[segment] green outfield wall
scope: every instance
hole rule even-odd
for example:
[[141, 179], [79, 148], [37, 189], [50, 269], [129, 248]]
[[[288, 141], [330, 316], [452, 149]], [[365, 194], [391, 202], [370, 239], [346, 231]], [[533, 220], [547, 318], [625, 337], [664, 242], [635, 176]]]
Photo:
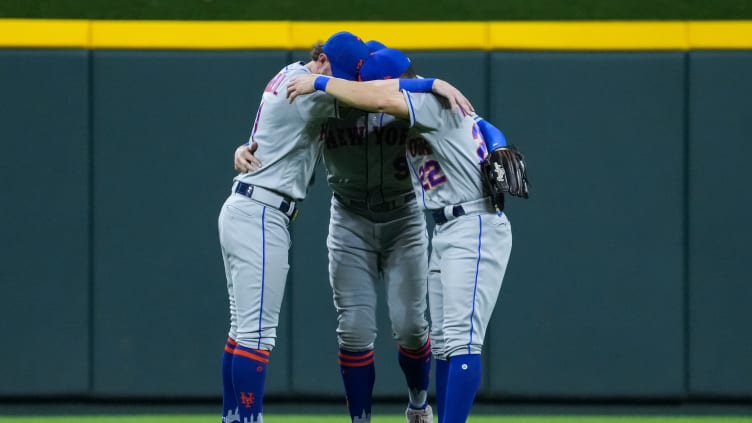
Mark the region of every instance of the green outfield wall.
[[[510, 199], [508, 209], [515, 240], [510, 264], [488, 334], [482, 400], [752, 400], [752, 291], [746, 266], [751, 260], [747, 160], [752, 154], [752, 49], [641, 48], [604, 50], [516, 49], [407, 49], [419, 73], [449, 79], [527, 155], [533, 192], [529, 201]], [[219, 208], [231, 189], [233, 148], [246, 141], [264, 84], [285, 63], [306, 58], [305, 49], [88, 48], [0, 48], [0, 176], [4, 184], [0, 221], [0, 328], [0, 398], [55, 397], [175, 399], [219, 399], [220, 360], [228, 325], [226, 290], [216, 226]], [[270, 360], [268, 390], [270, 398], [343, 398], [336, 356], [336, 321], [327, 278], [326, 236], [330, 195], [322, 169], [292, 228], [291, 266], [278, 342]], [[376, 395], [380, 398], [402, 398], [404, 391], [383, 303], [379, 307]]]

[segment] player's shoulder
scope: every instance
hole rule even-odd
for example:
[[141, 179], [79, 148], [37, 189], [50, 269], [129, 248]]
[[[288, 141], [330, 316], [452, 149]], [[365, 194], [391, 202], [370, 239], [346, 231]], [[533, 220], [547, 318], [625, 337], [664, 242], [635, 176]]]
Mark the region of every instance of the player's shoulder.
[[443, 118], [446, 116], [453, 114], [449, 101], [443, 97], [430, 92], [408, 92], [409, 104], [414, 113], [425, 115], [431, 115]]
[[443, 105], [449, 106], [448, 100], [445, 102], [446, 99], [431, 92], [419, 92], [407, 91], [403, 90], [410, 98], [413, 103], [428, 104], [435, 105], [441, 107], [445, 106]]
[[304, 62], [300, 61], [301, 62], [295, 62], [288, 65], [283, 68], [280, 72], [285, 74], [287, 78], [291, 78], [297, 76], [305, 74], [309, 74], [312, 72], [306, 67]]
[[439, 130], [447, 130], [462, 126], [463, 117], [461, 113], [453, 111], [449, 102], [446, 98], [432, 93], [416, 93], [409, 93], [412, 125], [421, 132], [427, 132]]

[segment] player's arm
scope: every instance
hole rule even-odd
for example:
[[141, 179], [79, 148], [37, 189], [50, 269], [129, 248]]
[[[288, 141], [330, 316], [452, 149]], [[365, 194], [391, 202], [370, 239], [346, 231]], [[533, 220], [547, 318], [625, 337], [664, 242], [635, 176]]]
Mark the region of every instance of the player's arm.
[[488, 151], [491, 152], [499, 148], [507, 146], [507, 142], [503, 133], [495, 126], [478, 115], [474, 115], [474, 120], [482, 134]]
[[287, 97], [291, 103], [297, 96], [311, 93], [317, 90], [324, 91], [336, 98], [343, 103], [355, 108], [371, 112], [384, 112], [399, 118], [408, 118], [408, 106], [403, 94], [399, 90], [399, 80], [384, 80], [364, 82], [357, 82], [317, 75], [302, 75], [291, 80], [287, 87]]
[[349, 81], [342, 79], [332, 79], [323, 87], [326, 93], [355, 108], [367, 111], [374, 112], [386, 113], [398, 118], [406, 119], [409, 118], [409, 111], [407, 102], [404, 95], [399, 89], [398, 80], [383, 80], [364, 82], [359, 82]]
[[377, 80], [366, 82], [356, 82], [316, 75], [304, 75], [294, 79], [288, 84], [287, 91], [288, 98], [291, 103], [298, 95], [308, 94], [317, 90], [323, 91], [335, 97], [342, 102], [359, 109], [374, 112], [384, 112], [399, 118], [409, 118], [409, 105], [405, 97], [399, 90], [405, 90], [415, 92], [433, 92], [446, 98], [455, 111], [460, 109], [472, 112], [474, 109], [469, 101], [460, 91], [450, 84], [444, 81], [436, 79], [401, 79]]

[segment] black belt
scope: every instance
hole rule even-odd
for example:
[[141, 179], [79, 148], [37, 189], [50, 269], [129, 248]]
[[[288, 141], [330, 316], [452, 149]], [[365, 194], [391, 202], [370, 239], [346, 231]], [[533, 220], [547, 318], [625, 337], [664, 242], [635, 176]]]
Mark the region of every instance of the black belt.
[[287, 215], [290, 219], [294, 219], [297, 215], [298, 210], [296, 202], [289, 197], [280, 194], [268, 189], [238, 181], [235, 184], [234, 192], [245, 196], [253, 200], [263, 204], [277, 209]]
[[[431, 210], [431, 213], [434, 220], [435, 224], [439, 225], [445, 223], [449, 220], [445, 214], [443, 209], [436, 210]], [[466, 213], [464, 209], [461, 205], [455, 205], [452, 209], [452, 216], [456, 218], [465, 215]]]
[[373, 212], [388, 212], [404, 206], [410, 202], [415, 200], [415, 193], [412, 192], [389, 200], [377, 203], [372, 203], [365, 200], [358, 200], [345, 198], [334, 192], [334, 197], [342, 204], [363, 210], [367, 210]]
[[496, 209], [487, 197], [482, 199], [474, 200], [460, 204], [447, 206], [439, 209], [431, 209], [429, 211], [434, 221], [438, 225], [443, 224], [449, 221], [464, 215], [476, 213], [497, 213]]

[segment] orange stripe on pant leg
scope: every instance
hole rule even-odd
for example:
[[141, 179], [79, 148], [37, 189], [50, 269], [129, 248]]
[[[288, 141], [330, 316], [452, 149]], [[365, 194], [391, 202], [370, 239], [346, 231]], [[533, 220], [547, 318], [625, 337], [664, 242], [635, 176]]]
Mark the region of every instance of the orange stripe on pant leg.
[[[236, 355], [239, 355], [250, 359], [256, 361], [266, 364], [269, 362], [268, 358], [265, 358], [252, 352], [240, 349], [235, 349], [232, 353]], [[260, 350], [253, 350], [256, 351], [262, 351]], [[266, 355], [268, 356], [268, 352]]]

